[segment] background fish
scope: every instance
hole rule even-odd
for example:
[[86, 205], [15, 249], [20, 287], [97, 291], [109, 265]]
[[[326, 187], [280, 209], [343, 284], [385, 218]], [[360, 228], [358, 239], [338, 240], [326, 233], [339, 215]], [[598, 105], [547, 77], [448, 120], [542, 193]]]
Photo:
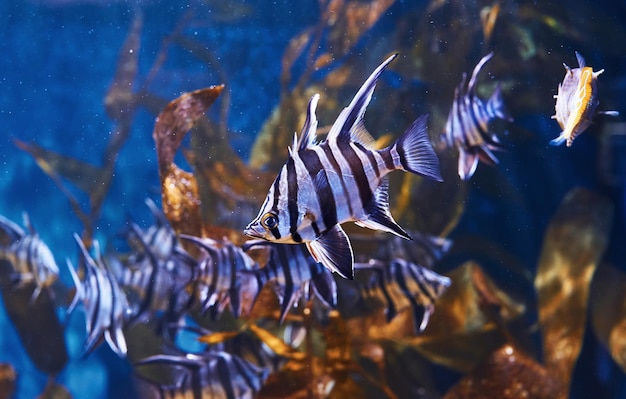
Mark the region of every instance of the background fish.
[[311, 291], [315, 293], [315, 297], [319, 299], [326, 307], [335, 307], [337, 303], [337, 287], [330, 271], [314, 260], [304, 244], [297, 245], [277, 244], [262, 240], [253, 240], [244, 245], [245, 250], [261, 246], [268, 247], [270, 252], [268, 262], [264, 267], [255, 269], [242, 276], [255, 276], [257, 283], [257, 295], [266, 284], [270, 283], [272, 288], [277, 295], [281, 305], [280, 322], [282, 323], [290, 309], [303, 295], [306, 300], [311, 299]]
[[15, 283], [21, 286], [31, 282], [35, 282], [35, 287], [31, 299], [31, 304], [38, 297], [42, 289], [49, 287], [57, 280], [59, 273], [59, 269], [56, 263], [53, 255], [48, 246], [41, 240], [31, 224], [28, 216], [24, 214], [25, 223], [30, 232], [28, 234], [24, 230], [12, 221], [0, 215], [0, 228], [5, 232], [7, 245], [0, 245], [0, 259], [5, 259], [10, 262], [13, 268], [12, 276]]
[[599, 101], [597, 97], [597, 77], [604, 72], [604, 69], [594, 72], [592, 68], [587, 66], [583, 57], [577, 52], [575, 52], [579, 67], [572, 69], [564, 63], [566, 73], [562, 83], [559, 84], [558, 93], [554, 97], [556, 100], [555, 108], [556, 112], [551, 119], [556, 119], [562, 129], [561, 134], [556, 138], [550, 141], [551, 145], [560, 145], [565, 142], [567, 147], [571, 146], [574, 139], [591, 125], [593, 117], [597, 114], [604, 114], [614, 116], [620, 115], [617, 111], [596, 111]]
[[[202, 354], [160, 355], [148, 357], [137, 363], [138, 366], [145, 365], [163, 365], [169, 367], [182, 368], [186, 370], [175, 384], [166, 386], [156, 382], [148, 381], [159, 389], [159, 398], [187, 398], [200, 399], [204, 398], [229, 399], [255, 398], [269, 374], [269, 369], [257, 366], [237, 356], [221, 351], [210, 351]], [[153, 396], [141, 396], [153, 398]]]
[[388, 263], [372, 259], [369, 263], [354, 265], [361, 271], [368, 271], [372, 273], [370, 277], [365, 284], [361, 285], [360, 290], [364, 298], [372, 297], [381, 298], [385, 306], [385, 313], [387, 321], [391, 321], [397, 314], [408, 306], [412, 309], [415, 332], [421, 332], [426, 328], [431, 314], [433, 313], [436, 300], [442, 295], [451, 284], [451, 280], [417, 264], [398, 258]]
[[496, 136], [489, 132], [489, 123], [496, 118], [508, 121], [513, 121], [505, 107], [499, 85], [486, 103], [476, 95], [477, 76], [482, 68], [492, 57], [494, 53], [489, 53], [481, 59], [474, 69], [466, 87], [467, 74], [463, 74], [461, 82], [455, 90], [453, 102], [445, 127], [444, 139], [449, 147], [456, 146], [459, 152], [458, 173], [461, 179], [465, 180], [471, 178], [477, 167], [479, 159], [488, 164], [497, 164], [498, 160], [491, 151], [498, 148], [498, 141]]
[[218, 241], [207, 238], [200, 238], [181, 234], [181, 238], [191, 241], [203, 251], [203, 257], [199, 260], [194, 272], [193, 279], [196, 285], [196, 292], [203, 311], [212, 310], [213, 317], [219, 316], [228, 304], [235, 317], [239, 317], [242, 309], [242, 298], [239, 296], [244, 294], [246, 290], [241, 287], [242, 282], [239, 278], [239, 272], [253, 269], [257, 263], [245, 253], [242, 249], [226, 239]]
[[350, 279], [354, 277], [352, 248], [347, 236], [340, 224], [351, 220], [363, 227], [390, 232], [407, 239], [411, 238], [393, 219], [389, 211], [387, 174], [394, 170], [407, 171], [440, 181], [439, 162], [426, 133], [426, 116], [418, 118], [394, 144], [381, 150], [372, 149], [373, 140], [364, 127], [363, 115], [370, 101], [379, 75], [397, 55], [392, 55], [374, 71], [359, 90], [348, 107], [343, 110], [331, 128], [325, 142], [314, 144], [317, 125], [315, 111], [319, 95], [313, 96], [309, 103], [306, 120], [299, 140], [296, 134], [288, 159], [272, 185], [258, 215], [244, 230], [247, 235], [281, 243], [294, 244], [305, 243], [315, 259], [330, 270]]
[[97, 256], [95, 261], [91, 256], [83, 244], [79, 236], [74, 234], [75, 239], [79, 246], [83, 258], [85, 270], [84, 280], [82, 283], [68, 259], [68, 267], [76, 288], [76, 293], [68, 309], [68, 314], [72, 312], [80, 299], [85, 309], [87, 338], [85, 344], [85, 352], [89, 353], [104, 340], [115, 353], [122, 357], [126, 355], [127, 351], [126, 341], [123, 333], [123, 329], [129, 307], [126, 297], [107, 265], [101, 258], [98, 243], [94, 240], [94, 245]]

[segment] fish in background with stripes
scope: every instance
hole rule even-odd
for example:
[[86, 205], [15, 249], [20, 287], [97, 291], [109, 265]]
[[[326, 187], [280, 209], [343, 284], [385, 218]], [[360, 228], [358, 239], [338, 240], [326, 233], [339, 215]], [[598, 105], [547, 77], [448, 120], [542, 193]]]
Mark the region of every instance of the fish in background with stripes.
[[130, 308], [125, 294], [122, 290], [109, 267], [101, 255], [98, 243], [94, 240], [94, 245], [96, 256], [95, 260], [88, 252], [79, 236], [74, 234], [75, 239], [79, 246], [85, 267], [84, 279], [82, 283], [69, 260], [67, 265], [76, 288], [76, 293], [67, 311], [69, 315], [81, 300], [85, 311], [87, 338], [84, 346], [86, 355], [97, 347], [104, 339], [112, 350], [120, 357], [125, 357], [127, 352], [127, 346], [123, 331], [127, 318], [130, 314]]
[[501, 119], [509, 122], [513, 121], [505, 107], [500, 87], [498, 84], [489, 100], [485, 102], [476, 95], [476, 88], [477, 78], [482, 68], [492, 57], [494, 53], [489, 53], [481, 59], [474, 69], [466, 87], [467, 76], [464, 72], [461, 82], [455, 90], [453, 102], [445, 127], [444, 139], [448, 147], [456, 146], [459, 152], [458, 173], [461, 179], [466, 180], [472, 177], [476, 170], [479, 160], [491, 165], [497, 164], [498, 160], [492, 151], [499, 149], [499, 142], [495, 134], [489, 132], [489, 123], [496, 119]]
[[574, 139], [592, 124], [592, 118], [597, 114], [603, 114], [613, 116], [619, 116], [618, 111], [596, 111], [599, 101], [597, 97], [597, 77], [603, 73], [604, 69], [594, 72], [592, 68], [586, 65], [584, 58], [577, 52], [575, 53], [580, 68], [571, 68], [564, 63], [566, 73], [563, 81], [559, 85], [557, 95], [553, 96], [556, 100], [555, 108], [556, 112], [551, 119], [556, 119], [562, 131], [558, 137], [550, 141], [551, 145], [557, 146], [566, 143], [567, 148], [571, 146]]
[[31, 297], [30, 304], [34, 303], [43, 289], [50, 287], [57, 279], [59, 275], [59, 270], [52, 253], [48, 246], [43, 242], [33, 227], [27, 214], [25, 212], [24, 220], [29, 232], [25, 232], [22, 228], [7, 218], [0, 216], [0, 228], [6, 236], [7, 245], [0, 245], [0, 259], [6, 259], [12, 266], [11, 280], [18, 288], [30, 283], [35, 283], [35, 288]]
[[412, 310], [414, 327], [416, 333], [422, 332], [428, 324], [431, 315], [434, 311], [436, 301], [448, 288], [451, 284], [450, 278], [440, 275], [429, 269], [409, 261], [400, 258], [396, 258], [389, 262], [385, 262], [373, 259], [366, 263], [357, 263], [356, 266], [360, 273], [366, 271], [370, 273], [363, 273], [366, 282], [359, 281], [358, 286], [363, 298], [375, 298], [381, 300], [385, 309], [385, 315], [388, 323], [398, 314], [409, 306]]
[[203, 312], [211, 311], [211, 316], [216, 319], [228, 305], [235, 318], [241, 314], [245, 295], [249, 290], [242, 283], [239, 273], [251, 270], [257, 266], [256, 262], [238, 246], [225, 238], [221, 240], [214, 240], [210, 238], [203, 238], [181, 234], [180, 238], [191, 242], [203, 252], [193, 272], [193, 280], [196, 286], [195, 291]]
[[365, 110], [371, 99], [378, 78], [397, 54], [386, 59], [368, 78], [348, 106], [340, 114], [323, 142], [315, 143], [317, 124], [315, 113], [319, 95], [314, 95], [309, 102], [306, 119], [300, 137], [295, 135], [288, 159], [272, 185], [258, 215], [243, 231], [251, 237], [288, 244], [306, 244], [313, 257], [327, 268], [351, 280], [354, 276], [354, 256], [348, 237], [340, 224], [351, 221], [362, 227], [389, 232], [407, 239], [412, 239], [394, 220], [389, 211], [387, 174], [395, 170], [407, 171], [438, 181], [442, 180], [439, 170], [439, 161], [433, 149], [426, 131], [426, 116], [419, 117], [395, 143], [385, 149], [374, 150], [374, 141], [364, 126], [363, 119]]
[[[222, 351], [210, 351], [203, 353], [180, 353], [173, 355], [164, 354], [147, 357], [136, 363], [134, 366], [159, 365], [183, 370], [172, 384], [161, 380], [157, 382], [137, 374], [138, 378], [145, 382], [147, 386], [138, 385], [140, 398], [187, 398], [200, 399], [204, 398], [229, 399], [252, 399], [256, 397], [269, 375], [269, 368], [257, 366], [249, 361]], [[149, 390], [149, 385], [154, 388]]]
[[255, 269], [242, 273], [242, 278], [252, 277], [256, 279], [255, 297], [250, 307], [252, 307], [263, 287], [269, 283], [278, 297], [281, 308], [278, 322], [283, 323], [289, 311], [298, 301], [303, 296], [307, 301], [312, 297], [311, 292], [316, 296], [326, 308], [334, 308], [337, 303], [337, 287], [330, 271], [314, 260], [304, 244], [294, 245], [278, 244], [263, 240], [250, 240], [241, 247], [246, 251], [256, 248], [269, 248], [269, 258], [264, 267]]

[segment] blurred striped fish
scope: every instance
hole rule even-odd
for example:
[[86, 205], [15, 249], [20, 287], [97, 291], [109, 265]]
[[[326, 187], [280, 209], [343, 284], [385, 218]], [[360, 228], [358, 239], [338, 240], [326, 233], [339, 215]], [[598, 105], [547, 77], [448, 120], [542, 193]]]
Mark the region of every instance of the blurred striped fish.
[[4, 259], [11, 263], [13, 269], [12, 274], [12, 279], [19, 287], [32, 282], [36, 285], [31, 298], [31, 304], [35, 301], [43, 289], [50, 287], [57, 280], [59, 273], [59, 269], [56, 263], [53, 255], [49, 248], [40, 238], [31, 224], [27, 214], [24, 214], [24, 219], [26, 226], [29, 230], [28, 234], [19, 226], [7, 218], [0, 216], [0, 228], [6, 233], [8, 244], [0, 246], [0, 259]]
[[191, 241], [201, 249], [204, 255], [198, 262], [194, 272], [193, 280], [196, 285], [196, 293], [201, 304], [203, 312], [210, 310], [213, 317], [217, 317], [229, 305], [234, 316], [238, 318], [242, 310], [242, 296], [245, 292], [238, 274], [243, 271], [251, 270], [257, 266], [256, 262], [245, 253], [242, 249], [226, 239], [219, 241], [208, 238], [202, 238], [185, 235], [180, 235], [182, 239]]
[[551, 145], [560, 145], [565, 142], [567, 147], [571, 146], [574, 139], [591, 125], [593, 117], [597, 114], [604, 114], [614, 116], [620, 115], [617, 111], [596, 111], [599, 101], [597, 97], [597, 77], [604, 72], [604, 69], [594, 72], [592, 68], [587, 66], [583, 57], [577, 52], [575, 52], [579, 68], [571, 68], [564, 63], [566, 73], [562, 83], [559, 84], [558, 93], [554, 97], [556, 100], [555, 108], [556, 112], [551, 119], [556, 119], [562, 130], [561, 134], [550, 142]]
[[149, 365], [163, 365], [175, 368], [183, 368], [184, 372], [176, 383], [171, 385], [164, 385], [142, 378], [159, 389], [159, 398], [181, 399], [186, 398], [201, 399], [205, 398], [220, 399], [251, 399], [255, 398], [269, 375], [269, 369], [260, 367], [238, 357], [222, 351], [212, 351], [200, 354], [170, 355], [157, 355], [146, 358], [137, 363], [136, 366]]
[[453, 102], [445, 127], [445, 141], [449, 147], [456, 146], [459, 152], [458, 175], [464, 180], [471, 178], [477, 167], [479, 159], [484, 162], [491, 165], [497, 164], [498, 160], [492, 152], [500, 147], [496, 135], [489, 132], [489, 123], [497, 118], [508, 121], [513, 121], [505, 108], [499, 84], [489, 99], [486, 103], [476, 95], [477, 76], [482, 68], [492, 57], [494, 53], [489, 53], [481, 59], [474, 69], [466, 88], [467, 76], [464, 72], [461, 82], [455, 90]]
[[123, 331], [124, 324], [129, 310], [129, 306], [125, 295], [109, 268], [106, 262], [102, 259], [97, 241], [93, 242], [96, 259], [92, 258], [78, 235], [73, 235], [80, 249], [85, 271], [84, 279], [82, 283], [69, 260], [66, 262], [76, 288], [76, 293], [67, 311], [69, 315], [76, 306], [79, 300], [82, 301], [85, 312], [87, 337], [84, 347], [87, 354], [94, 350], [104, 339], [112, 350], [122, 358], [127, 354], [127, 346]]
[[[147, 320], [157, 312], [165, 312], [165, 323], [175, 322], [180, 319], [193, 303], [193, 296], [185, 290], [192, 283], [196, 261], [174, 240], [166, 257], [166, 252], [155, 253], [153, 249], [159, 246], [159, 241], [153, 238], [158, 237], [166, 240], [167, 245], [172, 242], [168, 238], [176, 236], [160, 233], [151, 235], [144, 232], [135, 224], [130, 224], [130, 231], [140, 243], [142, 248], [124, 264], [116, 259], [110, 259], [111, 263], [118, 266], [113, 269], [120, 285], [128, 292], [132, 294], [127, 297], [132, 310], [132, 314], [129, 319], [130, 324]], [[172, 230], [168, 225], [162, 225], [160, 230]], [[146, 242], [146, 238], [152, 238], [152, 242]], [[151, 231], [156, 232], [157, 228]]]
[[257, 295], [266, 284], [270, 283], [272, 288], [278, 297], [281, 305], [280, 322], [281, 324], [290, 310], [302, 296], [308, 301], [311, 297], [311, 287], [316, 296], [325, 306], [334, 308], [337, 303], [337, 287], [330, 271], [314, 260], [304, 244], [297, 245], [277, 244], [262, 240], [254, 240], [246, 243], [241, 247], [246, 250], [265, 245], [270, 251], [268, 262], [264, 267], [255, 269], [245, 274], [250, 274], [256, 277], [257, 283]]
[[388, 202], [388, 174], [395, 170], [407, 171], [441, 181], [438, 159], [431, 145], [426, 130], [426, 116], [417, 119], [392, 146], [379, 150], [373, 149], [373, 139], [365, 129], [363, 117], [380, 75], [396, 55], [391, 55], [370, 76], [359, 90], [347, 108], [343, 110], [331, 128], [325, 141], [315, 145], [317, 122], [315, 111], [319, 95], [314, 95], [310, 101], [300, 139], [295, 135], [288, 159], [272, 185], [258, 215], [246, 228], [244, 233], [252, 237], [288, 244], [305, 243], [315, 259], [330, 270], [350, 279], [354, 276], [352, 247], [346, 234], [339, 224], [352, 221], [360, 226], [392, 233], [407, 239], [411, 237], [392, 219]]
[[397, 314], [408, 306], [412, 309], [415, 332], [422, 332], [426, 327], [430, 317], [434, 310], [435, 303], [438, 297], [442, 295], [451, 284], [451, 280], [417, 264], [401, 259], [396, 259], [388, 263], [372, 259], [369, 263], [354, 265], [360, 271], [371, 271], [372, 275], [359, 287], [364, 298], [376, 298], [382, 300], [386, 309], [385, 313], [388, 322], [392, 320]]

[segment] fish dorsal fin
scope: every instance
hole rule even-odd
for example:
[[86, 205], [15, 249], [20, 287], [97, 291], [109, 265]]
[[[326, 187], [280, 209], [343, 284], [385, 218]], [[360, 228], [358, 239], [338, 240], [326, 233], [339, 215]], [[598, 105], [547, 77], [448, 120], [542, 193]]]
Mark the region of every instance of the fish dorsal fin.
[[472, 73], [470, 80], [469, 80], [467, 92], [472, 93], [475, 86], [476, 85], [477, 77], [480, 72], [480, 71], [485, 64], [493, 57], [493, 52], [491, 52], [483, 57], [478, 63], [475, 67]]
[[31, 235], [35, 235], [37, 234], [35, 229], [33, 225], [29, 215], [27, 212], [23, 212], [22, 216], [24, 225], [27, 228]]
[[327, 141], [349, 140], [352, 138], [354, 129], [362, 120], [366, 108], [370, 101], [378, 79], [381, 74], [387, 66], [397, 55], [397, 53], [387, 58], [382, 64], [378, 66], [361, 87], [349, 105], [343, 109], [337, 119], [332, 126], [327, 137]]
[[318, 123], [315, 112], [319, 98], [319, 94], [315, 94], [310, 98], [308, 105], [307, 113], [305, 122], [302, 129], [301, 136], [299, 141], [299, 145], [296, 146], [297, 142], [298, 141], [294, 140], [294, 149], [298, 148], [297, 151], [301, 151], [314, 145]]
[[336, 272], [343, 277], [351, 280], [354, 278], [353, 255], [351, 245], [346, 234], [339, 224], [335, 224], [332, 228], [315, 240], [307, 243], [309, 251], [316, 261], [320, 263], [332, 272]]
[[84, 289], [82, 284], [80, 280], [69, 259], [66, 259], [67, 266], [76, 289], [74, 296], [69, 306], [66, 311], [66, 314], [70, 315], [77, 305], [79, 300], [82, 300], [85, 295]]
[[355, 142], [359, 143], [369, 149], [374, 149], [376, 141], [369, 132], [366, 128], [363, 122], [363, 119], [360, 119], [353, 127], [351, 131], [351, 140]]
[[586, 63], [584, 59], [581, 54], [576, 51], [575, 52], [575, 53], [579, 66], [581, 69], [585, 67], [586, 67]]
[[355, 222], [357, 225], [375, 230], [383, 230], [397, 235], [410, 241], [411, 238], [406, 231], [399, 226], [393, 219], [389, 210], [388, 193], [389, 184], [387, 176], [381, 180], [381, 183], [375, 191], [372, 201], [365, 209], [367, 216], [364, 220], [360, 220]]
[[13, 242], [18, 240], [25, 235], [24, 230], [14, 222], [0, 215], [0, 229], [4, 230], [10, 237], [11, 241]]

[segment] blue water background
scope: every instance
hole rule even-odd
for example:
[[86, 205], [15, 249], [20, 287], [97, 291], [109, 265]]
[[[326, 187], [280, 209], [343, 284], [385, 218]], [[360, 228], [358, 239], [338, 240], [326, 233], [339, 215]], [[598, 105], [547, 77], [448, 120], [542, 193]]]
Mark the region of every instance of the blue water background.
[[[28, 155], [18, 150], [12, 142], [14, 137], [100, 166], [102, 153], [115, 126], [104, 112], [103, 98], [112, 80], [118, 55], [133, 18], [133, 3], [113, 2], [107, 6], [93, 2], [54, 6], [45, 3], [9, 0], [0, 3], [0, 214], [19, 222], [25, 210], [43, 239], [53, 250], [58, 263], [63, 264], [66, 257], [76, 259], [76, 248], [71, 235], [82, 230], [67, 201]], [[248, 1], [255, 13], [233, 24], [208, 20], [209, 27], [195, 33], [219, 59], [229, 78], [228, 87], [232, 97], [228, 126], [234, 132], [233, 145], [245, 159], [262, 124], [278, 101], [280, 60], [288, 41], [318, 18], [317, 1], [301, 1], [257, 2]], [[509, 208], [503, 209], [477, 194], [471, 197], [459, 229], [467, 233], [480, 232], [497, 237], [505, 246], [533, 265], [541, 245], [542, 236], [550, 216], [567, 190], [575, 185], [598, 188], [592, 165], [596, 147], [592, 137], [581, 136], [575, 147], [552, 149], [549, 173], [555, 175], [551, 187], [538, 186], [533, 176], [542, 172], [543, 155], [539, 156], [535, 148], [520, 148], [516, 154], [501, 157], [511, 190], [527, 190], [532, 203], [538, 204], [536, 214], [516, 213]], [[96, 237], [103, 242], [122, 229], [127, 214], [142, 225], [149, 225], [151, 218], [143, 203], [144, 197], [158, 198], [158, 179], [152, 130], [155, 116], [140, 110], [133, 122], [132, 134], [120, 154], [113, 184], [99, 220]], [[72, 361], [57, 380], [68, 387], [76, 398], [116, 398], [129, 396], [130, 366], [103, 346], [85, 360], [79, 359], [84, 336], [82, 314], [78, 312], [69, 319], [67, 339]], [[588, 336], [581, 356], [587, 360], [587, 369], [577, 369], [572, 397], [599, 391], [616, 398], [626, 396], [623, 374], [603, 348]], [[170, 33], [187, 7], [180, 2], [141, 2], [144, 18], [138, 76], [147, 75], [164, 36]], [[172, 49], [162, 74], [172, 77], [153, 88], [156, 93], [171, 100], [186, 91], [221, 83], [216, 73], [202, 63]], [[40, 392], [47, 378], [33, 367], [0, 305], [0, 362], [12, 362], [19, 374], [18, 399], [35, 397]], [[516, 122], [535, 132], [546, 144], [538, 146], [548, 152], [547, 141], [559, 133], [549, 115], [520, 117]], [[608, 192], [618, 204], [615, 232], [618, 242], [611, 242], [610, 255], [620, 263], [625, 259], [618, 250], [624, 243], [624, 198], [622, 190]], [[519, 243], [487, 225], [496, 217], [504, 224], [531, 231]], [[406, 8], [425, 4], [398, 1], [381, 22], [381, 29], [393, 27], [394, 13], [400, 13]], [[625, 75], [626, 60], [617, 65], [603, 65], [609, 73]], [[616, 95], [626, 105], [626, 81], [624, 77]], [[546, 97], [554, 94], [555, 86], [546, 89]], [[61, 278], [70, 286], [68, 275], [64, 271]]]

